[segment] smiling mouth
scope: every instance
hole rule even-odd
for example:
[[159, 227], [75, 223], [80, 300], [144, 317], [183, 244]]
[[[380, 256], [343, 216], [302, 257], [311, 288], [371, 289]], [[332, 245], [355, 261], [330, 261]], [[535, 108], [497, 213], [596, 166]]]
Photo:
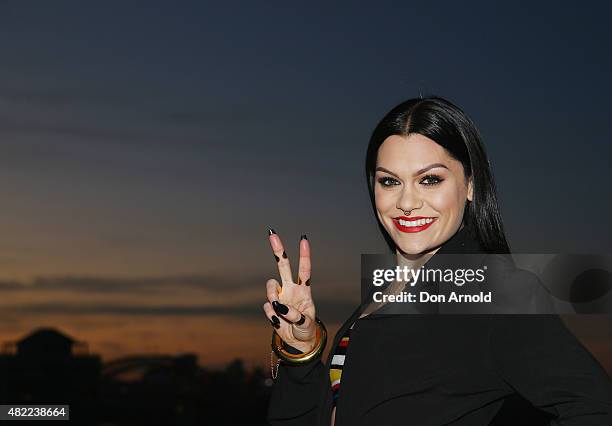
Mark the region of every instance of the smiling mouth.
[[435, 222], [437, 218], [433, 217], [420, 217], [409, 218], [405, 216], [401, 216], [392, 219], [396, 227], [399, 231], [407, 233], [411, 233], [420, 232], [426, 229], [430, 226]]

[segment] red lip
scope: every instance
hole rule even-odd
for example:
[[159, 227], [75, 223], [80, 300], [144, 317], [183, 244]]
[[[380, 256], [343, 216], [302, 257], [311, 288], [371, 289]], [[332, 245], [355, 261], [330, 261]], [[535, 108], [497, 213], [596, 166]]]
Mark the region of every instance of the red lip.
[[[409, 233], [413, 233], [420, 232], [426, 229], [431, 225], [436, 222], [437, 218], [429, 217], [418, 216], [410, 218], [403, 216], [400, 216], [393, 218], [393, 222], [398, 230], [402, 232]], [[408, 227], [404, 226], [399, 223], [399, 219], [408, 221], [412, 221], [422, 219], [429, 219], [433, 219], [432, 222], [419, 226]]]

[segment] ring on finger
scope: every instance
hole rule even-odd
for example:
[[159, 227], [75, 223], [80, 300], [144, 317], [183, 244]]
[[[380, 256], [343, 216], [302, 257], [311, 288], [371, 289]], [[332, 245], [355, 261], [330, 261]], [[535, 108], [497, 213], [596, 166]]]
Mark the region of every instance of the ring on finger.
[[302, 325], [305, 321], [305, 316], [302, 314], [301, 313], [300, 319], [292, 324], [297, 325], [299, 326]]

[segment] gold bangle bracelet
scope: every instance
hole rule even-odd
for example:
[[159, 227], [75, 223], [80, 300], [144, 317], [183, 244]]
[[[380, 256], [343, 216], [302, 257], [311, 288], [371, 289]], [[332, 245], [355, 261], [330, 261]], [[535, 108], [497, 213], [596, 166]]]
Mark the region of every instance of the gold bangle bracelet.
[[322, 353], [326, 345], [327, 337], [327, 331], [323, 323], [319, 318], [314, 318], [317, 326], [316, 333], [316, 344], [314, 348], [307, 353], [299, 354], [292, 354], [286, 351], [283, 346], [281, 337], [273, 329], [272, 337], [272, 341], [271, 345], [273, 350], [277, 357], [289, 364], [305, 364], [312, 360]]

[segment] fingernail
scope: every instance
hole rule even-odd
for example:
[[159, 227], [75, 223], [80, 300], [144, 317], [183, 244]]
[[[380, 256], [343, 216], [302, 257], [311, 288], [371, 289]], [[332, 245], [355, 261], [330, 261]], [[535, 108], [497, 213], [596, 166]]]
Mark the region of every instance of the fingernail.
[[278, 302], [279, 301], [273, 301], [272, 304], [273, 307], [276, 312], [282, 314], [282, 315], [286, 315], [287, 314], [289, 310], [287, 306]]
[[298, 275], [297, 285], [301, 285], [302, 283], [301, 279]]
[[306, 234], [305, 234], [301, 236], [300, 241], [305, 239], [306, 241], [307, 239], [307, 238]]
[[268, 235], [271, 235], [276, 234], [276, 233], [270, 226], [268, 229]]
[[[282, 256], [282, 257], [286, 259], [287, 257], [287, 255], [285, 251], [283, 251]], [[275, 257], [276, 262], [279, 262], [280, 258], [274, 254], [274, 259]]]
[[279, 327], [280, 329], [280, 322], [279, 318], [275, 315], [273, 315], [272, 318], [271, 322], [274, 327], [278, 329]]
[[305, 283], [306, 286], [310, 286], [310, 277]]

